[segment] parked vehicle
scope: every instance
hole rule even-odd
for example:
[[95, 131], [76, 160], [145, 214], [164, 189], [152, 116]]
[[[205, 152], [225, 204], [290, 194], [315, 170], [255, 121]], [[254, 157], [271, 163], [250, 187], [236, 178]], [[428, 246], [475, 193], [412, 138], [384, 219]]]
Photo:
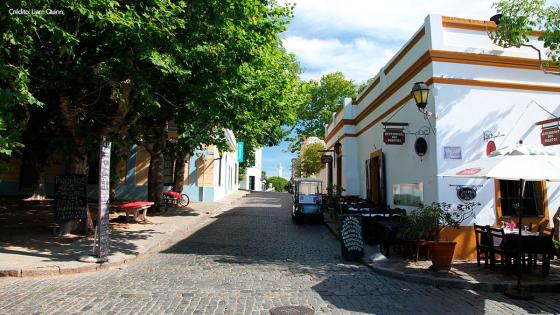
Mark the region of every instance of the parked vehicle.
[[322, 180], [311, 178], [299, 178], [294, 180], [293, 185], [293, 200], [292, 219], [296, 224], [300, 224], [307, 220], [311, 220], [322, 223], [324, 220], [322, 202]]
[[167, 191], [163, 192], [163, 203], [166, 209], [170, 207], [176, 207], [183, 208], [188, 206], [190, 202], [188, 195], [169, 190], [170, 191]]

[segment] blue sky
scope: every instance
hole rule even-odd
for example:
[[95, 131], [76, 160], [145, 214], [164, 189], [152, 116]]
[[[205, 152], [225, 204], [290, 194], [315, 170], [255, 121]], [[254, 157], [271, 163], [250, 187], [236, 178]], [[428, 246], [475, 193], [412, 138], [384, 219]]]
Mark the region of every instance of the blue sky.
[[[280, 0], [280, 3], [292, 3], [296, 5], [294, 18], [283, 36], [284, 47], [290, 52], [295, 54], [303, 69], [302, 78], [306, 80], [317, 79], [329, 72], [342, 71], [346, 77], [360, 83], [375, 75], [423, 23], [425, 17], [430, 13], [467, 18], [488, 20], [496, 12], [492, 7], [493, 0], [471, 0], [467, 1], [451, 0], [399, 0], [383, 1], [361, 0]], [[269, 177], [277, 175], [277, 164], [283, 165], [283, 176], [289, 179], [291, 159], [295, 156], [287, 151], [287, 142], [275, 147], [263, 148], [263, 169]]]

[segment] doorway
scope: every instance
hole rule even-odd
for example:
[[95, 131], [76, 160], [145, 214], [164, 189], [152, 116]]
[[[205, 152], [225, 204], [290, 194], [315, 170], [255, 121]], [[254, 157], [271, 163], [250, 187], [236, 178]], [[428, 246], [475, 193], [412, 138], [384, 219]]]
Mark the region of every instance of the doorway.
[[255, 189], [255, 176], [249, 176], [249, 190], [250, 190], [254, 191]]
[[336, 160], [336, 184], [338, 187], [342, 187], [342, 156], [338, 156]]
[[366, 181], [367, 199], [371, 202], [373, 206], [380, 207], [387, 207], [386, 196], [385, 178], [384, 169], [384, 161], [383, 154], [381, 149], [375, 151], [370, 154], [370, 159], [366, 161]]

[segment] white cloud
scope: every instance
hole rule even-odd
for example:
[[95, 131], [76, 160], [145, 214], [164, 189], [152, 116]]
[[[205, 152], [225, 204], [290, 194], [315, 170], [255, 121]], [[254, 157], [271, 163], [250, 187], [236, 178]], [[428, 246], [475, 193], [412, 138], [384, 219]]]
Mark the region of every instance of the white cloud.
[[333, 71], [340, 70], [348, 77], [360, 82], [376, 74], [379, 70], [392, 56], [422, 25], [426, 16], [430, 13], [476, 19], [487, 19], [495, 13], [492, 7], [493, 0], [471, 0], [467, 1], [449, 0], [394, 0], [388, 1], [358, 0], [281, 0], [282, 3], [296, 3], [295, 16], [286, 33], [284, 43], [288, 51], [295, 53], [305, 70], [304, 77], [317, 79], [323, 74]]
[[356, 38], [346, 42], [333, 38], [329, 39], [307, 38], [296, 36], [288, 37], [284, 40], [284, 45], [288, 51], [295, 53], [304, 70], [303, 79], [316, 79], [324, 74], [340, 70], [348, 77], [359, 83], [366, 80], [378, 71], [384, 64], [395, 52], [397, 48], [385, 48], [377, 45], [372, 41], [362, 38]]

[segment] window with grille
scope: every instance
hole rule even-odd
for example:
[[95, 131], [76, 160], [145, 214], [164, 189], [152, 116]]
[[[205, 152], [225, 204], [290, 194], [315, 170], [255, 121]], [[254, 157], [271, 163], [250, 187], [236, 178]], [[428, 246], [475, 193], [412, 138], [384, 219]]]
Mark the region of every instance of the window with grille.
[[[545, 202], [544, 201], [546, 192], [544, 182], [540, 182], [526, 181], [525, 192], [521, 207], [523, 216], [540, 216], [544, 215]], [[519, 202], [520, 186], [520, 181], [503, 180], [499, 180], [499, 196], [502, 212], [502, 216], [517, 216], [515, 205]]]

